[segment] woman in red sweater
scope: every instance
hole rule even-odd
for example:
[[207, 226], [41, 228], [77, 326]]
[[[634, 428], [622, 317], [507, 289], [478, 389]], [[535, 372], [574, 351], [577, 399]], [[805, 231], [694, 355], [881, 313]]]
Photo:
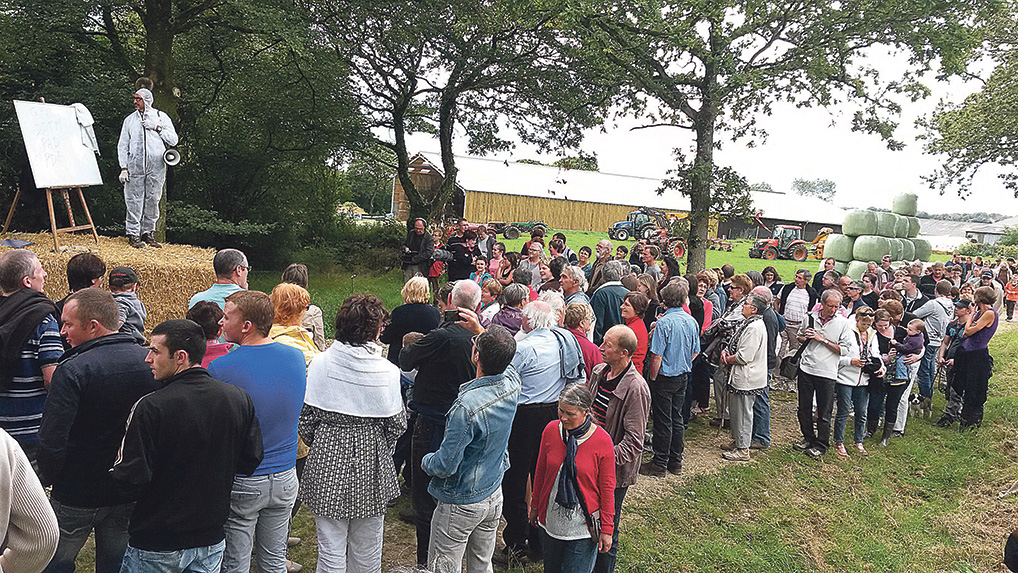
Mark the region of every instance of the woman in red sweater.
[[620, 307], [622, 320], [635, 332], [637, 339], [637, 349], [632, 358], [633, 365], [637, 372], [643, 375], [644, 361], [648, 347], [648, 332], [643, 317], [649, 305], [649, 298], [644, 294], [636, 291], [626, 294]]
[[550, 422], [543, 432], [534, 481], [530, 520], [533, 525], [540, 527], [545, 573], [590, 573], [593, 569], [597, 553], [604, 553], [611, 548], [614, 518], [615, 459], [613, 441], [605, 430], [593, 423], [590, 413], [593, 397], [584, 383], [574, 383], [565, 387], [559, 397], [558, 408], [559, 420]]

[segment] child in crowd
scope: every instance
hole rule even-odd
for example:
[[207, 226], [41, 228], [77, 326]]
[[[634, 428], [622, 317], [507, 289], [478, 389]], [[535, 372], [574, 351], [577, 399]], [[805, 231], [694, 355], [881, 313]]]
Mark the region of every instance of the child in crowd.
[[1004, 288], [1006, 311], [1006, 318], [1009, 322], [1012, 320], [1015, 306], [1018, 301], [1018, 273], [1016, 273], [1011, 276], [1010, 280], [1005, 284]]
[[474, 263], [475, 271], [470, 274], [470, 279], [479, 285], [483, 285], [483, 283], [491, 277], [487, 270], [487, 260], [482, 256], [476, 256], [474, 259]]
[[186, 318], [196, 323], [202, 328], [206, 341], [206, 351], [202, 360], [202, 367], [207, 368], [212, 361], [228, 353], [233, 344], [217, 341], [222, 333], [220, 321], [223, 316], [223, 311], [215, 302], [203, 301], [195, 304], [186, 314]]
[[[445, 270], [445, 263], [439, 260], [433, 260], [427, 274], [430, 290], [433, 294], [433, 296], [437, 295], [439, 288], [439, 278]], [[441, 230], [437, 230], [433, 232], [433, 241], [434, 249], [445, 249], [446, 247], [443, 242], [443, 234]], [[432, 302], [437, 305], [437, 297]]]
[[144, 334], [145, 328], [144, 324], [147, 314], [144, 304], [138, 298], [136, 292], [139, 280], [135, 271], [129, 267], [122, 266], [114, 269], [109, 273], [108, 283], [114, 298], [118, 304], [121, 323], [120, 331], [132, 335], [139, 344], [146, 345], [146, 340]]
[[908, 323], [904, 339], [900, 341], [896, 340], [890, 342], [897, 352], [895, 360], [895, 377], [900, 380], [909, 378], [908, 371], [908, 365], [904, 364], [904, 357], [917, 354], [924, 348], [924, 337], [925, 325], [921, 319], [913, 319]]

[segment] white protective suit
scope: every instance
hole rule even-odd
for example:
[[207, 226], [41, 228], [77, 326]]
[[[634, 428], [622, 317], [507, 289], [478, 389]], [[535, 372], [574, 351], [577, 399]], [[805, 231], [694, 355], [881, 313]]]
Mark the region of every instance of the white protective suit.
[[118, 158], [121, 169], [126, 168], [129, 176], [124, 188], [125, 203], [127, 208], [126, 223], [127, 236], [137, 236], [154, 232], [159, 215], [159, 205], [166, 173], [166, 164], [162, 158], [167, 146], [177, 145], [178, 138], [171, 120], [168, 115], [153, 108], [153, 94], [147, 89], [142, 88], [135, 93], [145, 101], [144, 113], [136, 110], [124, 120], [118, 146]]

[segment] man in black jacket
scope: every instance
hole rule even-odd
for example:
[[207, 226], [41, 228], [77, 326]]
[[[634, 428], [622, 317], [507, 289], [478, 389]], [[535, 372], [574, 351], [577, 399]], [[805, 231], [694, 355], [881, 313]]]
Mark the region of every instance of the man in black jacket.
[[776, 305], [777, 312], [784, 318], [786, 326], [781, 335], [782, 343], [777, 355], [778, 360], [798, 350], [797, 332], [802, 321], [817, 302], [818, 294], [809, 284], [810, 274], [807, 269], [798, 269], [793, 282], [785, 285], [781, 290]]
[[[417, 564], [422, 570], [427, 568], [432, 519], [437, 503], [427, 490], [431, 479], [421, 466], [424, 455], [438, 450], [444, 435], [446, 414], [457, 397], [461, 385], [475, 378], [476, 369], [471, 360], [473, 334], [458, 321], [444, 321], [419, 341], [401, 349], [399, 359], [401, 370], [417, 369], [413, 392], [413, 406], [418, 415], [413, 432], [411, 451], [412, 462], [411, 497], [416, 520]], [[480, 286], [474, 281], [457, 281], [448, 300], [449, 309], [464, 308], [475, 312], [480, 302]], [[465, 235], [473, 232], [468, 230]]]
[[469, 278], [472, 271], [475, 271], [474, 262], [474, 258], [481, 255], [476, 246], [476, 232], [468, 229], [463, 233], [462, 240], [457, 242], [449, 241], [447, 247], [453, 256], [452, 260], [448, 262], [448, 268], [447, 272], [449, 281], [455, 281]]
[[433, 257], [434, 245], [432, 236], [427, 232], [425, 220], [418, 218], [413, 220], [405, 241], [402, 262], [404, 284], [418, 274], [426, 277]]
[[54, 572], [73, 571], [76, 557], [94, 528], [96, 535], [95, 561], [97, 573], [115, 573], [119, 571], [128, 542], [128, 524], [134, 504], [121, 502], [109, 471], [116, 457], [130, 410], [137, 400], [158, 388], [145, 359], [147, 351], [136, 343], [131, 335], [119, 332], [118, 305], [109, 292], [90, 287], [75, 292], [65, 299], [62, 314], [62, 334], [72, 348], [65, 353], [54, 372], [38, 438], [38, 463], [43, 485], [52, 485], [52, 504], [61, 529], [59, 545], [47, 571]]
[[206, 345], [202, 328], [190, 320], [169, 320], [153, 328], [150, 350], [146, 358], [156, 379], [164, 386], [139, 400], [132, 409], [120, 453], [110, 473], [127, 500], [137, 500], [129, 528], [130, 539], [123, 563], [123, 571], [219, 571], [225, 547], [225, 524], [230, 512], [231, 492], [235, 475], [251, 475], [263, 459], [262, 437], [251, 398], [241, 388], [215, 380], [200, 366]]

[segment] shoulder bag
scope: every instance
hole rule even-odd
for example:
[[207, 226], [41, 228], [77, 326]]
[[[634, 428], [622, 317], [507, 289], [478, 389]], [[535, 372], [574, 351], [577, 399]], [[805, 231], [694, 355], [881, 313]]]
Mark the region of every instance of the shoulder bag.
[[[787, 356], [782, 359], [780, 367], [780, 375], [788, 379], [793, 380], [797, 379], [799, 368], [799, 362], [806, 348], [812, 340], [808, 340], [802, 344], [793, 356]], [[811, 313], [808, 317], [808, 327], [813, 328], [815, 322]]]

